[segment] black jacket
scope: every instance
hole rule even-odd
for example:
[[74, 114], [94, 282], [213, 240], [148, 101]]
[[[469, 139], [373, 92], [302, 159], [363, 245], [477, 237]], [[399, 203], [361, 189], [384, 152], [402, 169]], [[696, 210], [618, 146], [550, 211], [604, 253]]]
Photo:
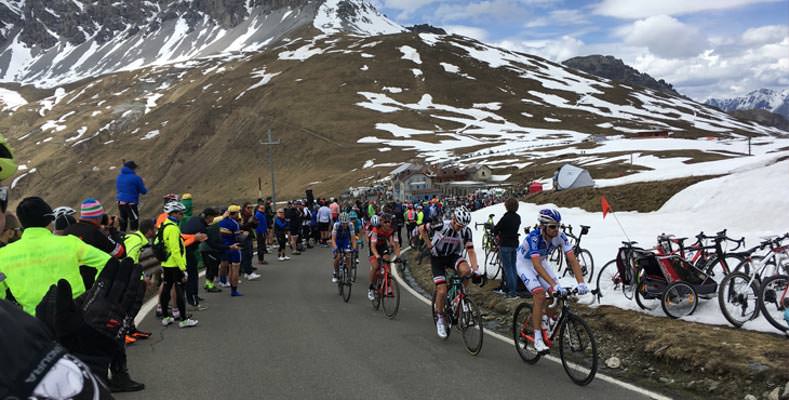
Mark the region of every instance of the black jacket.
[[207, 239], [205, 243], [210, 250], [210, 252], [215, 254], [224, 252], [229, 249], [229, 246], [225, 244], [222, 238], [220, 233], [220, 229], [218, 224], [212, 224], [207, 227], [205, 232], [207, 235]]
[[517, 247], [519, 234], [518, 232], [521, 222], [520, 216], [514, 212], [506, 212], [495, 226], [493, 230], [494, 236], [500, 236], [500, 241], [499, 245], [503, 247]]

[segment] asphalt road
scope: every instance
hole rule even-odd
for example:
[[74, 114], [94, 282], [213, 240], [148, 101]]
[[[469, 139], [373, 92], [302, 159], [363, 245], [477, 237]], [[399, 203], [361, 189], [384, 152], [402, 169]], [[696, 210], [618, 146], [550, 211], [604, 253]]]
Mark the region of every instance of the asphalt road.
[[152, 312], [140, 327], [154, 332], [154, 337], [131, 346], [128, 351], [130, 372], [133, 378], [146, 384], [145, 391], [118, 395], [118, 399], [365, 399], [504, 399], [508, 398], [629, 399], [647, 398], [642, 395], [598, 379], [585, 387], [578, 387], [571, 382], [559, 364], [544, 360], [535, 365], [527, 365], [520, 360], [513, 346], [486, 335], [481, 353], [475, 357], [467, 353], [457, 331], [445, 342], [436, 336], [429, 308], [405, 290], [401, 290], [402, 300], [397, 319], [387, 320], [381, 311], [374, 311], [366, 298], [366, 275], [360, 273], [349, 303], [344, 303], [329, 278], [329, 250], [313, 249], [286, 262], [274, 262], [259, 269], [263, 277], [259, 281], [243, 282], [240, 286], [243, 297], [231, 298], [227, 290], [217, 294], [201, 293], [209, 310], [193, 313], [201, 324], [192, 329], [163, 328]]

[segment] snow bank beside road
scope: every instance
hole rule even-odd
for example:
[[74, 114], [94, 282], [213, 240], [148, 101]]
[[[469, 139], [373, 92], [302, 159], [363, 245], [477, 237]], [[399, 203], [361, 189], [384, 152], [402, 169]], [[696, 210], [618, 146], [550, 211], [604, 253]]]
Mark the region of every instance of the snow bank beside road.
[[[629, 212], [616, 212], [617, 216], [631, 240], [637, 241], [644, 247], [654, 247], [657, 235], [664, 232], [682, 236], [692, 237], [702, 231], [710, 234], [727, 228], [731, 237], [745, 237], [748, 247], [757, 244], [764, 237], [789, 232], [789, 215], [786, 211], [789, 197], [789, 160], [771, 165], [754, 168], [693, 185], [676, 194], [657, 211], [649, 213]], [[561, 211], [564, 224], [591, 226], [590, 233], [583, 238], [582, 245], [593, 253], [595, 264], [595, 278], [591, 286], [596, 285], [596, 276], [599, 269], [614, 257], [617, 249], [626, 238], [611, 215], [603, 221], [601, 212], [588, 212], [578, 208], [557, 208]], [[715, 299], [701, 301], [696, 312], [685, 319], [708, 324], [727, 325]], [[521, 228], [535, 224], [537, 212], [543, 208], [556, 206], [521, 202], [518, 212], [522, 220]], [[506, 212], [502, 203], [472, 213], [472, 224], [485, 222], [489, 214], [494, 214], [495, 222]], [[634, 300], [628, 300], [619, 294], [604, 299], [603, 304], [609, 304], [622, 308], [640, 310]], [[776, 331], [761, 317], [746, 324], [743, 328], [771, 332]], [[482, 226], [473, 233], [480, 264], [485, 260], [482, 250]], [[650, 314], [664, 316], [659, 307]], [[611, 204], [615, 211], [617, 204]]]

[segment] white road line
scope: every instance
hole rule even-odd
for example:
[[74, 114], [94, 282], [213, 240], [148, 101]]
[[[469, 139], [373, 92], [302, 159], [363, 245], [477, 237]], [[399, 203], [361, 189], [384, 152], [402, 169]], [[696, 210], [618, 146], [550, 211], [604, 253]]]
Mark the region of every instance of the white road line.
[[[637, 386], [598, 372], [595, 377], [607, 382], [657, 400], [671, 400], [672, 398]], [[430, 307], [431, 303], [430, 300], [423, 296], [414, 289], [406, 282], [401, 277], [397, 268], [392, 268], [391, 270], [399, 284], [415, 297]], [[508, 338], [495, 332], [485, 329], [484, 332], [492, 337], [513, 346], [512, 338]], [[561, 364], [560, 358], [548, 355], [542, 358]], [[400, 254], [404, 253], [411, 249], [407, 246]]]

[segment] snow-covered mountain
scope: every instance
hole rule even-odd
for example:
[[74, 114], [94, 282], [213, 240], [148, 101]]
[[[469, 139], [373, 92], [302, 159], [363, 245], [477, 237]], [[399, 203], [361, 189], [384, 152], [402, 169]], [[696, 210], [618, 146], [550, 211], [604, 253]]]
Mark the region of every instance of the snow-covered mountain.
[[711, 98], [706, 101], [705, 104], [711, 105], [727, 112], [738, 110], [750, 110], [754, 109], [765, 110], [782, 115], [785, 119], [789, 119], [789, 89], [780, 90], [764, 89], [759, 89], [739, 97], [719, 99]]
[[395, 34], [406, 30], [382, 15], [366, 0], [144, 0], [127, 0], [120, 2], [77, 0], [1, 0], [0, 5], [0, 80], [9, 82], [34, 83], [38, 86], [50, 87], [84, 78], [122, 70], [131, 70], [152, 65], [159, 65], [229, 52], [256, 51], [300, 28], [311, 26], [324, 33], [345, 32], [360, 35]]

